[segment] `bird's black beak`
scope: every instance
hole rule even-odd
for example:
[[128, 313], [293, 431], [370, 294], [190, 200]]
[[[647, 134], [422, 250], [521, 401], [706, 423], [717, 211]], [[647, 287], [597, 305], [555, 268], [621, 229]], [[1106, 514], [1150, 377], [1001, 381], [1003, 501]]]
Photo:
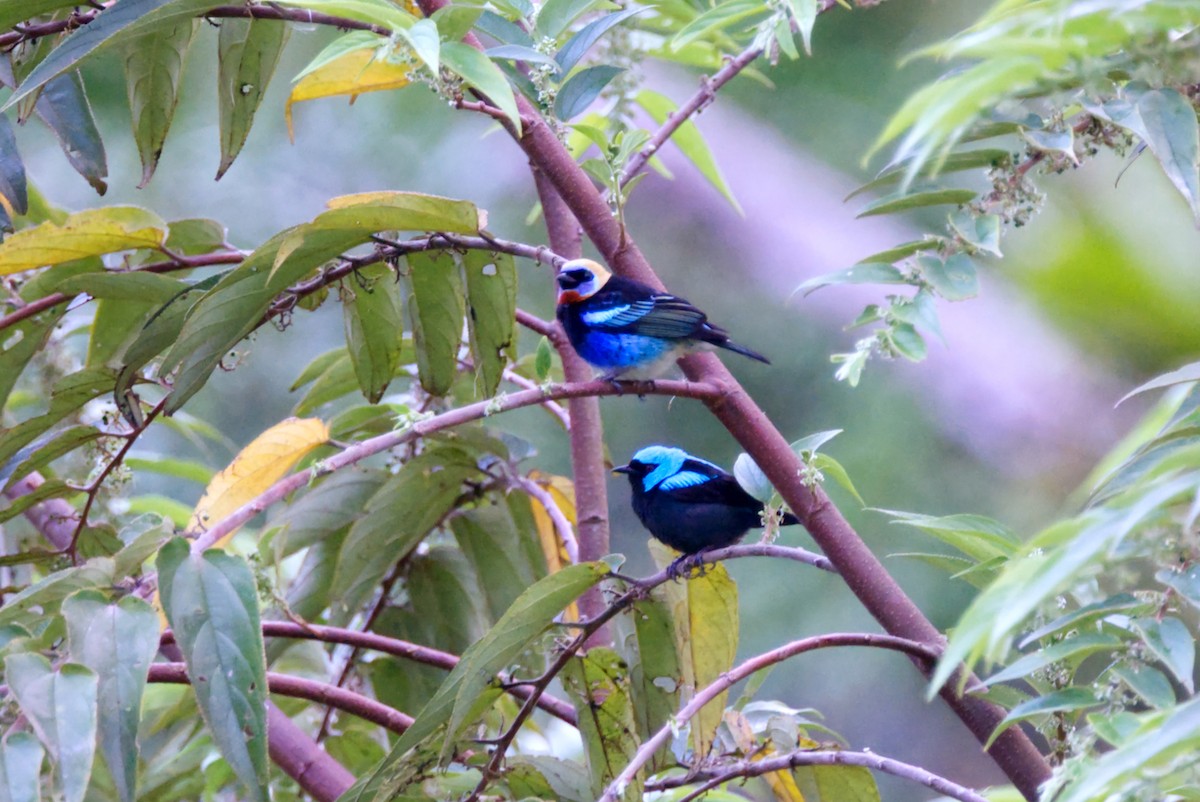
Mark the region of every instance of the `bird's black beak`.
[[560, 273], [556, 278], [557, 283], [561, 289], [566, 290], [573, 289], [578, 286], [580, 282], [577, 278], [567, 274], [568, 273]]
[[629, 464], [616, 467], [614, 467], [611, 472], [614, 474], [629, 474], [633, 472]]

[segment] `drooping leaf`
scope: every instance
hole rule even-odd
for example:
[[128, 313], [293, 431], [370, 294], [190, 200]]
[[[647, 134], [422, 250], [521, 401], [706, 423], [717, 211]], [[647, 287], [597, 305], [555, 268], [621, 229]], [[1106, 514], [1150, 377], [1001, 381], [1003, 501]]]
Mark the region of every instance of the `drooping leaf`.
[[467, 316], [471, 353], [476, 369], [477, 386], [482, 397], [490, 397], [496, 392], [508, 360], [514, 356], [516, 330], [515, 317], [517, 293], [517, 271], [512, 255], [470, 249], [462, 257], [467, 297]]
[[359, 270], [355, 277], [343, 282], [343, 313], [347, 347], [363, 395], [370, 403], [377, 403], [393, 378], [400, 363], [403, 330], [402, 303], [397, 278], [386, 265], [373, 265]]
[[220, 25], [219, 46], [218, 103], [220, 127], [221, 158], [216, 177], [220, 179], [232, 164], [245, 142], [257, 111], [290, 33], [290, 26], [273, 20], [227, 19]]
[[811, 38], [816, 19], [820, 9], [817, 0], [790, 0], [789, 6], [792, 18], [800, 32], [806, 54], [812, 56]]
[[9, 29], [15, 24], [38, 16], [46, 13], [79, 5], [77, 0], [0, 0], [0, 29]]
[[[596, 647], [570, 661], [559, 676], [564, 687], [575, 705], [579, 730], [583, 740], [594, 795], [598, 797], [634, 755], [640, 743], [631, 692], [630, 666], [618, 653], [606, 647]], [[624, 790], [623, 799], [640, 800], [644, 772], [639, 772], [639, 777]]]
[[268, 775], [266, 716], [267, 687], [266, 671], [255, 580], [249, 566], [241, 559], [216, 550], [193, 555], [186, 540], [176, 537], [159, 551], [158, 564], [161, 600], [187, 667], [200, 710], [218, 749], [253, 800], [266, 802]]
[[1117, 403], [1119, 404], [1138, 394], [1179, 384], [1200, 381], [1200, 362], [1193, 362], [1178, 369], [1158, 376], [1144, 383], [1128, 393]]
[[515, 523], [507, 505], [494, 503], [469, 510], [453, 519], [451, 526], [456, 540], [478, 576], [492, 620], [497, 620], [519, 595], [539, 578], [541, 573], [528, 559]]
[[[188, 527], [190, 533], [196, 534], [219, 522], [264, 492], [285, 475], [297, 461], [328, 441], [329, 435], [328, 429], [323, 422], [316, 418], [304, 419], [289, 418], [267, 429], [242, 449], [230, 464], [213, 478], [195, 509]], [[213, 545], [219, 547], [235, 533], [231, 532]]]
[[1130, 689], [1153, 707], [1164, 709], [1174, 706], [1177, 701], [1175, 691], [1165, 673], [1152, 666], [1143, 664], [1131, 665], [1124, 663], [1118, 663], [1110, 668], [1110, 673], [1126, 683]]
[[[672, 135], [671, 139], [685, 156], [701, 173], [710, 184], [720, 192], [739, 214], [743, 212], [722, 174], [710, 149], [692, 119], [681, 124]], [[660, 126], [678, 109], [672, 100], [661, 94], [650, 90], [642, 90], [636, 97], [636, 101]]]
[[41, 802], [41, 770], [44, 754], [43, 748], [34, 734], [26, 732], [9, 733], [0, 744], [0, 788], [6, 802]]
[[173, 25], [134, 38], [126, 46], [124, 53], [127, 92], [132, 113], [134, 139], [137, 145], [143, 169], [142, 178], [139, 187], [145, 187], [155, 170], [175, 112], [183, 66], [189, 47], [200, 22], [194, 19], [180, 21]]
[[285, 117], [290, 138], [294, 139], [292, 108], [294, 103], [326, 97], [347, 96], [352, 100], [361, 94], [404, 87], [410, 83], [411, 66], [392, 61], [379, 52], [379, 37], [371, 33], [351, 32], [329, 46], [312, 64], [317, 63], [337, 45], [339, 54], [315, 67], [311, 65], [297, 80], [285, 104]]
[[409, 562], [406, 580], [412, 614], [424, 636], [419, 642], [428, 643], [455, 654], [461, 654], [484, 635], [494, 619], [489, 613], [485, 599], [480, 592], [480, 585], [488, 581], [487, 575], [478, 575], [461, 550], [445, 546], [434, 546], [426, 553], [414, 556]]
[[453, 507], [462, 489], [463, 482], [480, 474], [475, 459], [469, 454], [457, 448], [444, 447], [428, 450], [408, 461], [368, 502], [363, 516], [353, 524], [343, 546], [333, 583], [334, 619], [344, 621], [373, 592], [393, 564], [425, 537]]
[[28, 197], [26, 175], [23, 162], [18, 151], [12, 126], [6, 115], [0, 115], [0, 196], [3, 200], [3, 228], [11, 232], [13, 224], [12, 217], [26, 213], [28, 209]]
[[6, 490], [33, 471], [39, 471], [59, 457], [71, 452], [83, 445], [94, 441], [104, 434], [92, 426], [78, 425], [44, 435], [20, 450], [7, 464], [0, 465], [0, 491]]
[[595, 799], [585, 767], [576, 762], [547, 755], [514, 755], [509, 761], [509, 767], [505, 775], [505, 779], [515, 798], [557, 799], [563, 802], [591, 802]]
[[1160, 620], [1156, 618], [1146, 618], [1134, 619], [1133, 626], [1141, 635], [1150, 652], [1157, 657], [1183, 687], [1190, 693], [1194, 692], [1193, 673], [1195, 662], [1196, 644], [1187, 627], [1180, 619], [1173, 617], [1164, 617]]
[[74, 663], [64, 663], [55, 670], [41, 654], [23, 653], [10, 655], [4, 661], [6, 681], [21, 709], [55, 763], [59, 786], [65, 802], [82, 802], [90, 780], [96, 745], [97, 676], [90, 669]]
[[70, 415], [76, 412], [88, 402], [112, 390], [114, 381], [113, 371], [106, 369], [88, 369], [62, 377], [54, 386], [47, 411], [0, 431], [0, 465], [4, 464], [23, 447]]
[[42, 87], [55, 77], [74, 67], [83, 59], [99, 49], [113, 46], [145, 32], [169, 26], [185, 19], [193, 18], [203, 11], [212, 8], [211, 0], [123, 0], [98, 14], [90, 23], [74, 30], [39, 64], [25, 78], [3, 107], [8, 108]]
[[[632, 694], [640, 739], [643, 741], [662, 727], [679, 708], [683, 680], [679, 655], [676, 650], [673, 621], [665, 590], [660, 587], [654, 589], [648, 598], [633, 603], [630, 614], [634, 625], [634, 642], [625, 647], [635, 653], [628, 657], [631, 667]], [[669, 744], [665, 744], [655, 755], [648, 765], [651, 772], [675, 764]]]
[[144, 248], [156, 248], [162, 245], [166, 236], [166, 224], [156, 215], [144, 209], [130, 206], [115, 206], [74, 213], [61, 225], [49, 222], [15, 233], [0, 244], [0, 276], [49, 265], [53, 265], [125, 250]]
[[156, 614], [150, 605], [135, 596], [127, 596], [112, 605], [100, 591], [85, 590], [72, 595], [63, 603], [63, 614], [67, 622], [69, 651], [72, 658], [95, 672], [98, 682], [98, 738], [100, 750], [106, 761], [119, 797], [124, 802], [132, 802], [136, 797], [138, 744], [137, 739], [142, 697], [149, 668], [159, 646], [159, 627]]
[[464, 286], [456, 260], [451, 253], [442, 251], [430, 251], [408, 255], [412, 290], [410, 308], [420, 381], [423, 388], [432, 395], [441, 396], [448, 392], [457, 372], [457, 354], [461, 340], [463, 320], [465, 315]]
[[644, 8], [629, 8], [603, 16], [590, 22], [573, 35], [554, 55], [563, 75], [568, 74], [597, 41], [613, 28], [634, 16], [649, 10]]
[[81, 75], [77, 70], [53, 78], [46, 83], [36, 101], [35, 112], [54, 132], [70, 164], [102, 196], [106, 191], [107, 164], [104, 147], [84, 89]]

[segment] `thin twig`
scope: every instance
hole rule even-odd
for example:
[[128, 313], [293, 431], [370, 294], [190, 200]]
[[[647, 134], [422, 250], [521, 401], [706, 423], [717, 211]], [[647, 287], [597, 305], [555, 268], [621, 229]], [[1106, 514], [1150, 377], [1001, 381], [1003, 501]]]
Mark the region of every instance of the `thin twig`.
[[541, 505], [551, 520], [559, 537], [563, 544], [572, 563], [579, 561], [579, 545], [576, 539], [574, 530], [564, 514], [547, 490], [535, 481], [525, 476], [515, 474], [511, 476], [512, 482]]
[[866, 633], [834, 633], [801, 639], [756, 656], [723, 674], [716, 680], [696, 693], [688, 703], [653, 735], [641, 744], [634, 756], [605, 790], [598, 802], [614, 802], [659, 749], [667, 743], [673, 733], [690, 720], [706, 705], [739, 681], [761, 670], [798, 654], [823, 648], [846, 646], [865, 646], [899, 651], [922, 660], [932, 666], [940, 656], [940, 652], [926, 645], [907, 639], [889, 635]]

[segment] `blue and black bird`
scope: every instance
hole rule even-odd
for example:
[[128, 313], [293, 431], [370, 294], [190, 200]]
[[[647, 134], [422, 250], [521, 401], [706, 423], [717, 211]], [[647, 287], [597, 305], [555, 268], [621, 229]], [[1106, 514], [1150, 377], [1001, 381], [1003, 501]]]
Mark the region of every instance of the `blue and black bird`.
[[574, 348], [586, 362], [605, 371], [605, 379], [652, 379], [665, 371], [674, 360], [688, 352], [718, 347], [733, 351], [767, 364], [770, 360], [752, 350], [731, 341], [726, 331], [708, 322], [706, 314], [682, 298], [658, 291], [638, 282], [616, 276], [591, 259], [576, 259], [565, 263], [558, 274], [557, 316]]
[[[679, 448], [653, 445], [638, 450], [627, 465], [616, 467], [613, 472], [628, 475], [632, 490], [632, 506], [636, 515], [655, 538], [684, 555], [668, 566], [668, 574], [674, 577], [695, 562], [694, 556], [704, 551], [732, 545], [751, 529], [761, 525], [764, 505], [744, 490], [733, 476], [712, 463], [691, 455]], [[785, 512], [780, 523], [785, 526], [800, 523], [794, 515]]]

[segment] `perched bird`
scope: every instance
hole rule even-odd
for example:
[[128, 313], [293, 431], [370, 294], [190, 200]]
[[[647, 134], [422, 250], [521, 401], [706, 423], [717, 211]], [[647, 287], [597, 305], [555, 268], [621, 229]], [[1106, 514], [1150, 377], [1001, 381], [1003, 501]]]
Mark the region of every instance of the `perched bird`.
[[649, 379], [661, 374], [678, 357], [690, 351], [720, 347], [768, 364], [767, 358], [730, 340], [726, 331], [709, 323], [706, 314], [680, 297], [656, 291], [647, 285], [616, 276], [591, 259], [576, 259], [565, 263], [558, 274], [557, 316], [575, 350], [590, 364], [605, 371], [605, 379]]
[[[694, 558], [701, 552], [730, 545], [739, 540], [749, 529], [760, 526], [764, 505], [744, 490], [733, 476], [712, 463], [691, 455], [679, 448], [653, 445], [638, 450], [627, 465], [615, 468], [614, 472], [628, 475], [632, 490], [632, 507], [639, 519], [655, 538], [684, 554], [668, 567], [668, 575], [675, 577], [698, 561]], [[781, 525], [792, 525], [800, 522], [792, 513], [784, 513]]]

